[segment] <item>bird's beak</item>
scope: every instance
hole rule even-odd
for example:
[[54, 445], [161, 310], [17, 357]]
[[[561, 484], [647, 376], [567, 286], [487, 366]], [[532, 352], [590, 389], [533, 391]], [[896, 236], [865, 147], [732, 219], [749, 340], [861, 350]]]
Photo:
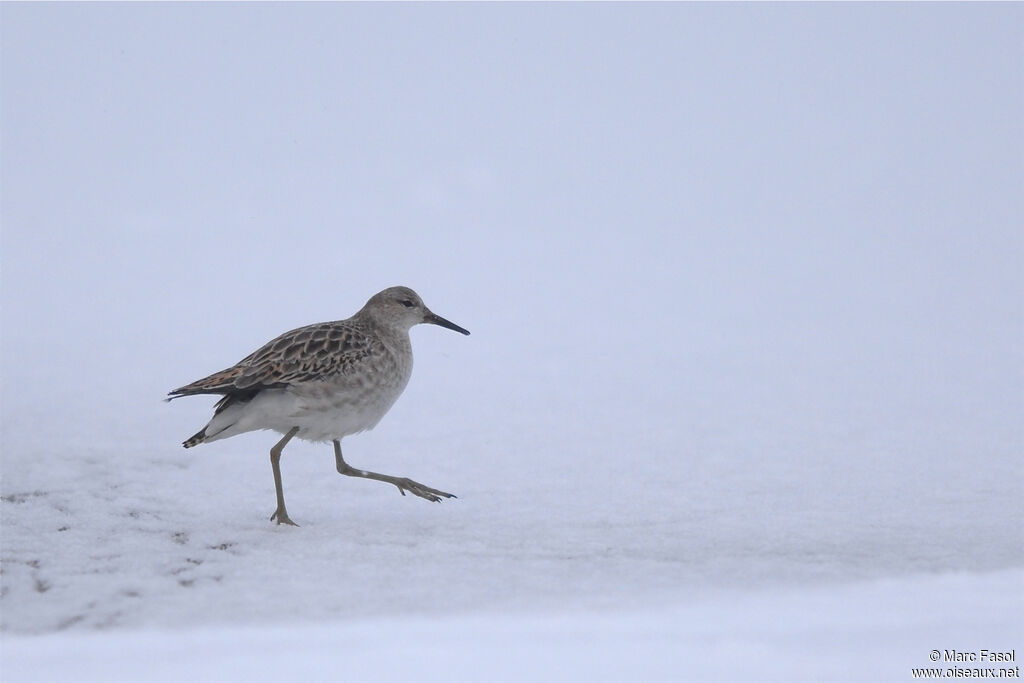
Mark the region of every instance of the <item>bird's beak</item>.
[[437, 325], [466, 335], [470, 335], [469, 331], [455, 324], [450, 321], [431, 312], [428, 312], [424, 317], [424, 322]]

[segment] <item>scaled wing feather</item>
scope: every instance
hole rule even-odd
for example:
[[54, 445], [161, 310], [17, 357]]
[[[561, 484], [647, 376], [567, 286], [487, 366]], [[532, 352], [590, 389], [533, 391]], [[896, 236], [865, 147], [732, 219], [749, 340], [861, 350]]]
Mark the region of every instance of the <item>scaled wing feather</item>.
[[285, 386], [300, 381], [314, 381], [348, 374], [381, 343], [355, 325], [335, 322], [311, 325], [290, 331], [271, 341], [233, 366], [170, 392], [172, 398], [197, 394], [230, 394]]

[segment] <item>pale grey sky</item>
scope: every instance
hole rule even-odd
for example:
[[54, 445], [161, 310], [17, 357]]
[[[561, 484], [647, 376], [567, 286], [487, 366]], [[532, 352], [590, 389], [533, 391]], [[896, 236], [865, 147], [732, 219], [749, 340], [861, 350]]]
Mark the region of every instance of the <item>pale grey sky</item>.
[[5, 385], [36, 384], [64, 394], [99, 384], [142, 395], [160, 391], [232, 362], [283, 329], [321, 319], [346, 317], [384, 286], [402, 283], [417, 288], [432, 307], [489, 339], [485, 348], [539, 348], [552, 338], [606, 345], [619, 334], [616, 322], [702, 344], [800, 326], [866, 335], [879, 320], [1002, 341], [1021, 323], [1022, 182], [1022, 14], [1020, 4], [200, 4], [2, 4], [2, 258]]

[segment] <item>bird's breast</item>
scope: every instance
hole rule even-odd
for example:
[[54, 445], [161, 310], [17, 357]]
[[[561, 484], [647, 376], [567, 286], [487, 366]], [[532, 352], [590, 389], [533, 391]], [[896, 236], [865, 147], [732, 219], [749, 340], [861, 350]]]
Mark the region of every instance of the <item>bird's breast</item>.
[[357, 370], [319, 381], [294, 385], [287, 390], [295, 397], [295, 410], [291, 418], [300, 428], [300, 435], [315, 440], [329, 440], [371, 429], [381, 420], [401, 394], [411, 377], [412, 363], [411, 354], [397, 354], [388, 350], [360, 366]]

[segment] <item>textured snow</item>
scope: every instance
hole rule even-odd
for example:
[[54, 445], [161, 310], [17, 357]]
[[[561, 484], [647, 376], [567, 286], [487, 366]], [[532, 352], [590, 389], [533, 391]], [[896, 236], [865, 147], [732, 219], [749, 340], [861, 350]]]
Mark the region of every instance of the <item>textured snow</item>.
[[[1024, 171], [1024, 92], [1019, 40], [1021, 5], [74, 5], [2, 3], [2, 20], [2, 535], [2, 680], [473, 680], [560, 679], [905, 680], [936, 649], [1024, 649], [1024, 421]], [[416, 366], [409, 387], [376, 429], [342, 442], [351, 466], [410, 478], [460, 496], [434, 505], [379, 483], [337, 475], [330, 446], [291, 442], [281, 460], [289, 513], [300, 529], [273, 525], [272, 433], [254, 433], [185, 451], [179, 444], [209, 419], [212, 398], [161, 402], [167, 390], [232, 364], [285, 329], [353, 314], [373, 292], [398, 283], [414, 287], [433, 310], [473, 331], [469, 338], [431, 325], [412, 330]]]
[[446, 681], [481, 680], [706, 680], [719, 681], [868, 680], [912, 680], [912, 668], [1013, 668], [1016, 664], [930, 662], [929, 652], [955, 642], [973, 651], [1008, 652], [1024, 635], [1020, 619], [1024, 599], [1022, 571], [1015, 570], [983, 575], [950, 575], [882, 580], [812, 589], [789, 588], [772, 592], [718, 591], [681, 603], [655, 608], [594, 611], [532, 609], [469, 615], [385, 617], [321, 623], [134, 632], [126, 635], [56, 635], [6, 640], [5, 680], [279, 681], [283, 680]]

